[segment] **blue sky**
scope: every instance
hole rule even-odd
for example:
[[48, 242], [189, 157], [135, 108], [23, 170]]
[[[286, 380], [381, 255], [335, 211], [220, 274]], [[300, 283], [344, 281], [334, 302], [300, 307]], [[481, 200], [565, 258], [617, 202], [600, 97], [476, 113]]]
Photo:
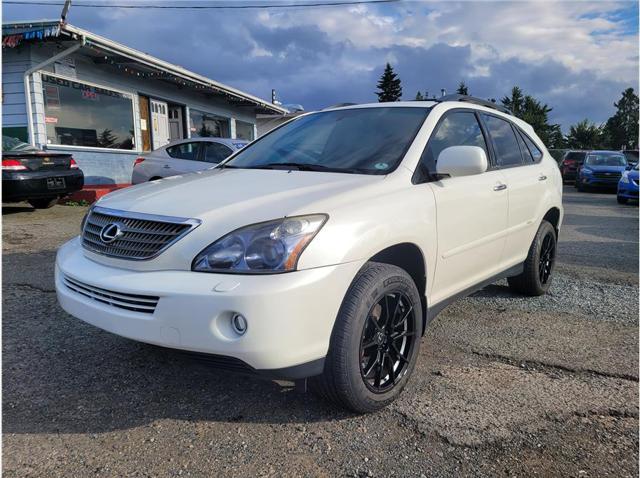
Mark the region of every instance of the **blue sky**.
[[[434, 2], [402, 1], [394, 4], [288, 9], [232, 10], [142, 10], [71, 8], [68, 22], [262, 97], [269, 98], [272, 87], [284, 103], [300, 103], [310, 110], [341, 102], [375, 101], [375, 84], [388, 60], [401, 77], [405, 99], [413, 99], [418, 90], [439, 94], [441, 87], [452, 93], [461, 79], [467, 83], [471, 94], [487, 98], [502, 98], [514, 84], [553, 107], [552, 120], [561, 124], [564, 130], [584, 117], [600, 124], [614, 112], [613, 104], [626, 87], [638, 88], [638, 2], [537, 1], [533, 2]], [[59, 17], [60, 7], [3, 5], [3, 21]], [[134, 0], [112, 0], [111, 3], [130, 3]]]

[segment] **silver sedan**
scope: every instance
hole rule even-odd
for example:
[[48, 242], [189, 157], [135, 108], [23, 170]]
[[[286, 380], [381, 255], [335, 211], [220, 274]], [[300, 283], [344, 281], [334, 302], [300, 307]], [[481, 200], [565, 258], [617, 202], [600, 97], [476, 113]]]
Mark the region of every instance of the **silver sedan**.
[[222, 138], [205, 137], [203, 138], [193, 138], [176, 141], [153, 151], [136, 159], [134, 165], [132, 176], [132, 183], [137, 184], [148, 181], [212, 168], [230, 155], [248, 144], [247, 140]]

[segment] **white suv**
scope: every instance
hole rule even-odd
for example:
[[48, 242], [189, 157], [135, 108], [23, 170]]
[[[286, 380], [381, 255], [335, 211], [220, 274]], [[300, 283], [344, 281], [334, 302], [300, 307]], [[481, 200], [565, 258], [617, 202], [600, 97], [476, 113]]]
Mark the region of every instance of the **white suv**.
[[60, 304], [68, 313], [107, 331], [148, 343], [207, 354], [210, 361], [228, 369], [299, 381], [337, 403], [361, 413], [380, 409], [400, 394], [414, 368], [426, 326], [447, 304], [505, 276], [513, 290], [528, 295], [543, 295], [549, 288], [562, 216], [562, 180], [556, 163], [530, 126], [487, 102], [459, 96], [452, 101], [382, 103], [335, 108], [296, 117], [233, 155], [217, 169], [140, 185], [110, 194], [95, 204], [83, 222], [81, 235], [60, 248], [56, 263], [56, 288]]

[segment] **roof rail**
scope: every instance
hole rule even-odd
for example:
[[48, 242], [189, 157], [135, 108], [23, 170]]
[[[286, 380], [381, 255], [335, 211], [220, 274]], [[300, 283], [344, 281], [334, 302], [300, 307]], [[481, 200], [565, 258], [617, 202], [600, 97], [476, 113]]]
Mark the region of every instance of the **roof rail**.
[[475, 97], [466, 95], [458, 94], [450, 94], [432, 100], [438, 102], [453, 101], [466, 102], [491, 108], [510, 115], [514, 114], [507, 108], [496, 103], [490, 101]]
[[339, 103], [323, 108], [323, 110], [331, 109], [336, 108], [351, 106], [355, 106], [359, 103], [345, 102], [343, 103]]

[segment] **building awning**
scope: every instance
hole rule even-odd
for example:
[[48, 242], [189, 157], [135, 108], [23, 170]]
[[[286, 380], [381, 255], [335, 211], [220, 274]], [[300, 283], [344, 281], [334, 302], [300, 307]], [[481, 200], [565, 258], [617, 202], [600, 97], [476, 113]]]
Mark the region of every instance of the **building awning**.
[[78, 52], [91, 58], [94, 63], [117, 69], [124, 74], [167, 82], [185, 88], [193, 89], [226, 101], [233, 105], [251, 107], [259, 114], [286, 114], [287, 110], [255, 96], [251, 95], [145, 53], [79, 28], [56, 20], [41, 20], [37, 21], [6, 23], [2, 25], [2, 48], [14, 48], [24, 43], [35, 42], [75, 42], [84, 40], [85, 44]]

